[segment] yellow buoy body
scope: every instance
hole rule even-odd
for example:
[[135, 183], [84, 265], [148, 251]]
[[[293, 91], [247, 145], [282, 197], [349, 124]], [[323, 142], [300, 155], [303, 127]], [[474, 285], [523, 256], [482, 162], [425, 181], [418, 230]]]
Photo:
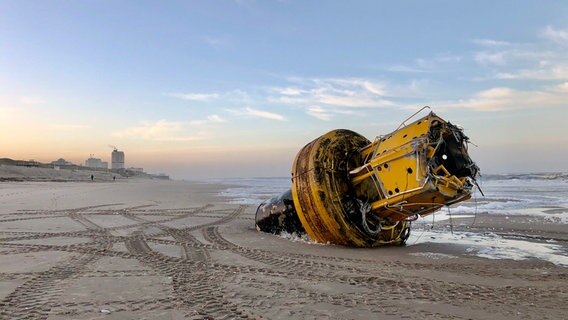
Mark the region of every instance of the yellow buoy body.
[[308, 235], [317, 242], [363, 247], [404, 243], [408, 237], [410, 221], [420, 216], [425, 216], [438, 210], [443, 206], [470, 199], [478, 168], [469, 157], [467, 150], [467, 139], [461, 128], [453, 125], [434, 114], [430, 114], [389, 134], [377, 137], [372, 143], [364, 137], [352, 131], [340, 129], [332, 131], [314, 140], [301, 149], [294, 160], [292, 171], [292, 197], [298, 217]]

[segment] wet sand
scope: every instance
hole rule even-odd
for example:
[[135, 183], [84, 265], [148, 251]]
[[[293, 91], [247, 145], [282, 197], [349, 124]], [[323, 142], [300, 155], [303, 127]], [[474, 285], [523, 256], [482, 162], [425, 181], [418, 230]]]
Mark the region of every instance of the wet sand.
[[[568, 312], [568, 267], [536, 259], [516, 260], [484, 258], [470, 254], [470, 247], [461, 243], [419, 243], [403, 247], [357, 249], [296, 241], [257, 232], [254, 228], [254, 214], [256, 207], [234, 204], [216, 195], [224, 186], [186, 182], [141, 180], [113, 182], [8, 182], [0, 183], [0, 319], [388, 319], [565, 319]], [[480, 214], [472, 227], [472, 218], [455, 219], [453, 229], [481, 234], [491, 232], [529, 239], [535, 243], [553, 240], [566, 249], [568, 234], [566, 226], [535, 218], [491, 216]], [[448, 220], [437, 224], [436, 228], [448, 228]]]

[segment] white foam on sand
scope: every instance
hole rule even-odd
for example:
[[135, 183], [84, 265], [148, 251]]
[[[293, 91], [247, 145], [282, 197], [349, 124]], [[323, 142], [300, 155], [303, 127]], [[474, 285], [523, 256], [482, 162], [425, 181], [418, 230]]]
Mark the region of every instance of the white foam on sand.
[[419, 217], [415, 222], [414, 220], [413, 225], [426, 225], [434, 223], [434, 224], [440, 222], [445, 221], [456, 220], [466, 218], [475, 218], [475, 215], [454, 214], [453, 211], [449, 212], [445, 210], [440, 211], [436, 212], [431, 215], [424, 217]]
[[276, 236], [295, 242], [301, 242], [311, 244], [321, 245], [325, 245], [326, 244], [319, 243], [313, 240], [305, 233], [298, 233], [294, 232], [290, 233], [285, 231], [282, 231], [281, 233]]
[[568, 209], [559, 208], [555, 211], [550, 208], [528, 208], [524, 209], [515, 211], [520, 214], [535, 216], [541, 217], [548, 221], [553, 223], [568, 224]]
[[561, 245], [555, 244], [551, 241], [545, 243], [516, 239], [507, 239], [493, 233], [454, 232], [452, 233], [446, 230], [442, 231], [414, 229], [406, 244], [410, 246], [425, 243], [446, 243], [464, 245], [468, 246], [466, 251], [470, 254], [489, 259], [506, 259], [517, 260], [538, 259], [550, 262], [556, 265], [564, 266], [568, 266], [568, 254]]
[[418, 252], [414, 253], [410, 253], [410, 255], [416, 256], [425, 257], [436, 260], [441, 259], [453, 259], [458, 258], [458, 256], [440, 253], [430, 252]]
[[[550, 240], [545, 243], [519, 239], [504, 238], [494, 233], [487, 232], [483, 233], [465, 232], [452, 232], [448, 230], [426, 230], [431, 226], [422, 221], [423, 227], [413, 229], [407, 242], [407, 246], [411, 246], [426, 243], [434, 243], [455, 244], [469, 247], [465, 251], [469, 254], [488, 259], [506, 259], [517, 260], [538, 259], [550, 262], [556, 265], [568, 267], [568, 252], [564, 249], [562, 245], [556, 244], [554, 240]], [[276, 236], [281, 238], [295, 242], [299, 242], [318, 245], [329, 245], [313, 241], [306, 233], [294, 233], [283, 232]], [[448, 258], [455, 258], [456, 256], [441, 253], [427, 252], [418, 252], [410, 255], [425, 256], [433, 259]], [[436, 221], [438, 222], [451, 218], [446, 214], [442, 214], [436, 217]], [[473, 217], [471, 216], [461, 216], [457, 217], [453, 216], [453, 219]]]
[[[501, 259], [524, 260], [533, 258], [551, 262], [557, 265], [568, 266], [568, 252], [560, 245], [554, 244], [552, 240], [547, 243], [537, 242], [521, 239], [515, 239], [505, 238], [493, 233], [453, 232], [446, 230], [440, 230], [432, 229], [436, 222], [446, 221], [451, 219], [457, 221], [461, 218], [473, 218], [473, 215], [457, 215], [449, 213], [446, 211], [439, 211], [432, 217], [420, 218], [415, 222], [410, 237], [407, 242], [407, 245], [413, 245], [423, 243], [449, 243], [470, 246], [466, 251], [471, 254], [481, 257], [491, 259]], [[527, 209], [527, 214], [534, 215], [539, 215], [539, 210], [535, 208]], [[543, 217], [550, 217], [550, 214], [542, 213]], [[455, 212], [458, 210], [453, 210], [450, 212]]]

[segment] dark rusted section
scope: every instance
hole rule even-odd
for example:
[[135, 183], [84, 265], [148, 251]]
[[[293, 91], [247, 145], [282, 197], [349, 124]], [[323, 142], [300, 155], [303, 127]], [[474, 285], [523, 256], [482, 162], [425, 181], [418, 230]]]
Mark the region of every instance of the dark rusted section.
[[279, 234], [283, 231], [291, 233], [303, 233], [305, 232], [296, 212], [292, 198], [291, 190], [289, 190], [279, 196], [270, 199], [260, 204], [256, 211], [255, 222], [257, 229], [261, 231], [275, 234]]

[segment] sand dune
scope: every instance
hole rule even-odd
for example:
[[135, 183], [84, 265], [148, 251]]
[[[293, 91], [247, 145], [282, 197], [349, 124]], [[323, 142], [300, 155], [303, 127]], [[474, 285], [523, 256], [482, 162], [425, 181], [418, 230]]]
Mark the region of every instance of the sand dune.
[[94, 181], [113, 181], [113, 176], [121, 180], [122, 176], [101, 170], [92, 170], [84, 169], [80, 170], [72, 169], [58, 169], [38, 167], [28, 167], [22, 166], [2, 165], [0, 163], [0, 181], [57, 181], [61, 182], [66, 181], [91, 181], [91, 175], [94, 175]]

